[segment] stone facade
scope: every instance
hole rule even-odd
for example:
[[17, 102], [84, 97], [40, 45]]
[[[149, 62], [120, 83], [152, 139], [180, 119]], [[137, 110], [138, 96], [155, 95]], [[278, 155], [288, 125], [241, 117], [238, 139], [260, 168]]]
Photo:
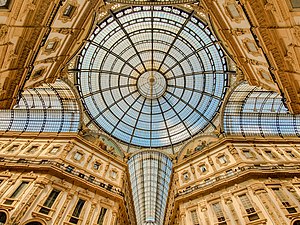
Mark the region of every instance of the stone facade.
[[[7, 224], [27, 224], [28, 221], [37, 221], [44, 225], [64, 224], [135, 224], [135, 219], [128, 175], [127, 165], [121, 156], [113, 155], [105, 151], [96, 145], [78, 136], [64, 135], [58, 136], [42, 135], [37, 138], [26, 136], [21, 136], [17, 137], [12, 134], [10, 135], [2, 135], [0, 139], [0, 182], [0, 215], [3, 211], [7, 217]], [[73, 215], [79, 200], [83, 200], [84, 204], [79, 214]], [[98, 222], [101, 212], [102, 207], [105, 212], [102, 219], [102, 223]], [[50, 195], [52, 196], [52, 206], [45, 202], [50, 200]], [[58, 193], [54, 198], [55, 193], [50, 193], [54, 190]], [[70, 221], [79, 220], [76, 223]]]
[[174, 166], [173, 180], [171, 186], [165, 225], [175, 224], [190, 225], [203, 224], [208, 225], [223, 224], [234, 224], [238, 225], [245, 224], [285, 224], [289, 225], [300, 218], [300, 205], [299, 172], [300, 144], [299, 140], [276, 140], [270, 141], [262, 140], [254, 140], [246, 142], [240, 138], [232, 139], [226, 138], [218, 142], [212, 143], [199, 150], [196, 145], [194, 150], [186, 155], [187, 148], [180, 153], [186, 157], [179, 157], [177, 162]]

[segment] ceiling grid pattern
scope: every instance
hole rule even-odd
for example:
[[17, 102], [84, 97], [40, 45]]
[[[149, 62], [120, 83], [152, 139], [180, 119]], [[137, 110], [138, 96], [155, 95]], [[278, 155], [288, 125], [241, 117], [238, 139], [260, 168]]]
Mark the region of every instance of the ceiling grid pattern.
[[115, 12], [110, 11], [110, 15], [103, 21], [99, 23], [81, 53], [78, 62], [77, 82], [82, 101], [89, 115], [90, 120], [87, 125], [93, 123], [114, 137], [130, 145], [145, 147], [163, 147], [175, 145], [192, 137], [196, 134], [203, 131], [209, 125], [215, 127], [212, 121], [219, 109], [226, 91], [228, 77], [225, 56], [220, 46], [208, 26], [194, 15], [193, 11], [187, 12], [175, 7], [167, 6], [134, 6]]

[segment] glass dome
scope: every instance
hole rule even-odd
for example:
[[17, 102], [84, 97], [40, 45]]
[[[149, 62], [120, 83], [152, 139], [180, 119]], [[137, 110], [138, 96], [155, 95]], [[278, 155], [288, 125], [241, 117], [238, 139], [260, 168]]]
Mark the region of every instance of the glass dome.
[[193, 11], [187, 12], [179, 8], [168, 6], [135, 6], [115, 12], [110, 12], [109, 16], [98, 24], [80, 54], [77, 64], [77, 85], [83, 104], [90, 119], [87, 126], [93, 123], [114, 137], [131, 145], [146, 147], [163, 147], [177, 144], [201, 132], [209, 125], [216, 127], [212, 121], [218, 111], [225, 93], [227, 84], [227, 69], [225, 56], [219, 44], [206, 23], [197, 18]]

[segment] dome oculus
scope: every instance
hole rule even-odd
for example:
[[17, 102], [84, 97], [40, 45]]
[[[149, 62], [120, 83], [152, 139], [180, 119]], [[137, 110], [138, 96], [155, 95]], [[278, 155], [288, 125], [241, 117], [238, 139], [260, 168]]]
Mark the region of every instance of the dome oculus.
[[226, 90], [227, 82], [227, 70], [225, 56], [212, 33], [205, 23], [198, 19], [193, 12], [186, 12], [176, 7], [164, 6], [135, 6], [116, 12], [111, 12], [108, 17], [97, 25], [80, 54], [77, 65], [78, 71], [77, 75], [78, 89], [84, 106], [91, 120], [86, 125], [94, 124], [116, 138], [129, 144], [145, 147], [163, 147], [177, 144], [204, 130], [209, 125], [214, 126], [212, 121], [218, 111]]

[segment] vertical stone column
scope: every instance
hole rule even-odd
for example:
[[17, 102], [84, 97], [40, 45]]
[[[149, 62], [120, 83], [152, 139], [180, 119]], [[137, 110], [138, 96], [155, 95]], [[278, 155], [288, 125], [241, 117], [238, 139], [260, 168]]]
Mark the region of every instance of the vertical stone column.
[[92, 203], [91, 208], [89, 212], [87, 220], [86, 225], [91, 224], [93, 224], [92, 218], [95, 213], [94, 212], [96, 207], [96, 203]]
[[[16, 181], [16, 178], [8, 178], [5, 185], [0, 192], [0, 198], [4, 197], [3, 196], [3, 194], [7, 193], [7, 191], [10, 187], [14, 185]], [[8, 170], [4, 172], [4, 174], [2, 173], [1, 175], [3, 176], [4, 175], [8, 177], [12, 177], [12, 174], [8, 171], [10, 170]]]
[[290, 194], [296, 199], [298, 205], [299, 203], [300, 205], [300, 197], [296, 191], [293, 186], [288, 186], [286, 187]]
[[59, 225], [63, 223], [60, 223], [60, 221], [63, 215], [66, 211], [66, 209], [69, 204], [69, 203], [74, 196], [74, 194], [73, 193], [69, 193], [68, 192], [67, 197], [63, 205], [60, 210], [59, 214], [58, 214], [56, 219], [53, 224], [55, 225]]
[[61, 155], [60, 159], [63, 163], [64, 161], [71, 150], [74, 148], [75, 144], [74, 145], [73, 141], [69, 141], [69, 142], [64, 148]]
[[87, 169], [88, 166], [90, 162], [94, 155], [92, 154], [90, 155], [89, 156], [86, 161], [83, 167], [83, 168]]
[[116, 223], [117, 217], [117, 211], [115, 210], [113, 210], [112, 214], [111, 223], [110, 224], [114, 225]]
[[286, 224], [284, 220], [278, 211], [278, 210], [274, 205], [267, 191], [263, 185], [259, 185], [261, 186], [257, 186], [253, 187], [254, 193], [258, 198], [261, 202], [267, 211], [274, 224], [278, 224], [282, 225]]
[[180, 225], [185, 225], [186, 223], [186, 214], [183, 212], [181, 212], [180, 215]]
[[202, 214], [203, 212], [204, 218], [204, 222], [205, 220], [206, 225], [210, 225], [210, 219], [208, 215], [207, 209], [207, 205], [205, 201], [203, 201], [200, 203], [200, 207]]
[[231, 214], [234, 219], [234, 222], [231, 223], [237, 225], [243, 224], [242, 223], [239, 218], [235, 210], [232, 199], [230, 195], [231, 194], [227, 194], [223, 196], [225, 203], [229, 209]]
[[212, 168], [214, 172], [217, 172], [217, 170], [211, 157], [209, 155], [207, 158], [209, 163]]
[[232, 145], [230, 145], [229, 147], [228, 145], [228, 149], [229, 151], [236, 161], [236, 162], [240, 162], [241, 160], [241, 158], [236, 148]]

